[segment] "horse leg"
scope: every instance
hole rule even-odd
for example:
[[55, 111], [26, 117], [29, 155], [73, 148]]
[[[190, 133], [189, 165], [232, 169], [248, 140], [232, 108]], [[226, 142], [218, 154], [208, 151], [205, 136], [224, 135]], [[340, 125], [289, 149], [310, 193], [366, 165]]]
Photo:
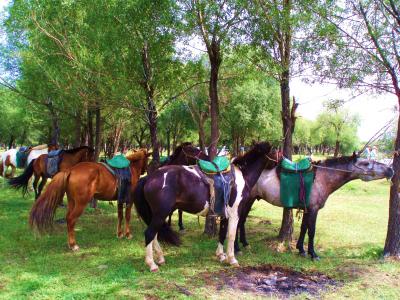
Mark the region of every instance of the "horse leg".
[[228, 223], [228, 219], [225, 218], [220, 221], [219, 240], [218, 247], [217, 245], [216, 255], [220, 262], [221, 262], [225, 261], [226, 257], [226, 255], [224, 252], [224, 244], [227, 233]]
[[160, 230], [165, 219], [166, 218], [161, 218], [157, 215], [153, 215], [150, 223], [148, 227], [145, 231], [145, 235], [146, 251], [145, 263], [149, 266], [151, 272], [155, 272], [158, 271], [158, 265], [154, 262], [153, 253], [153, 243], [159, 230]]
[[306, 255], [306, 253], [304, 249], [304, 241], [305, 237], [308, 227], [308, 219], [309, 213], [304, 213], [303, 215], [301, 227], [300, 235], [296, 245], [296, 247], [299, 251], [299, 255], [303, 256], [304, 258]]
[[47, 181], [47, 177], [42, 177], [42, 179], [39, 185], [38, 190], [38, 197], [40, 196], [43, 189]]
[[15, 174], [16, 168], [15, 166], [11, 165], [11, 178], [13, 178]]
[[171, 221], [173, 213], [172, 211], [169, 215], [168, 220], [168, 222], [167, 222], [170, 227], [171, 225]]
[[125, 237], [128, 239], [132, 239], [133, 236], [132, 235], [130, 231], [130, 224], [131, 214], [132, 204], [127, 204], [125, 210]]
[[234, 244], [239, 218], [237, 210], [236, 212], [235, 212], [229, 216], [228, 223], [228, 232], [227, 236], [228, 238], [227, 251], [228, 263], [233, 266], [239, 266], [238, 262], [235, 257], [234, 248]]
[[123, 203], [119, 203], [119, 201], [117, 207], [118, 215], [118, 219], [117, 232], [117, 236], [118, 238], [122, 238], [123, 236], [122, 226], [123, 214]]
[[309, 237], [308, 244], [308, 253], [311, 257], [312, 260], [318, 260], [320, 259], [318, 255], [315, 253], [314, 246], [314, 242], [315, 232], [316, 222], [318, 211], [310, 211], [310, 214], [308, 218], [308, 239]]
[[84, 209], [85, 205], [78, 205], [73, 202], [76, 200], [69, 200], [68, 198], [68, 210], [66, 218], [67, 220], [68, 242], [68, 247], [73, 251], [78, 251], [79, 247], [76, 242], [74, 228], [75, 225], [77, 220], [82, 213]]
[[181, 231], [184, 231], [185, 230], [183, 224], [183, 217], [182, 219], [183, 212], [182, 210], [178, 210], [179, 219], [178, 223], [180, 232]]
[[247, 242], [246, 235], [245, 224], [247, 220], [247, 218], [254, 203], [256, 199], [257, 198], [255, 198], [248, 201], [239, 221], [240, 222], [238, 228], [239, 226], [240, 232], [240, 241], [242, 244], [244, 248], [249, 247], [249, 243]]
[[34, 176], [34, 180], [32, 184], [33, 186], [35, 197], [35, 201], [39, 196], [38, 192], [37, 187], [40, 177], [35, 175]]
[[162, 265], [165, 264], [165, 260], [163, 252], [161, 247], [159, 243], [158, 244], [157, 233], [153, 241], [154, 251], [155, 249], [156, 254], [158, 257], [157, 263], [158, 265]]

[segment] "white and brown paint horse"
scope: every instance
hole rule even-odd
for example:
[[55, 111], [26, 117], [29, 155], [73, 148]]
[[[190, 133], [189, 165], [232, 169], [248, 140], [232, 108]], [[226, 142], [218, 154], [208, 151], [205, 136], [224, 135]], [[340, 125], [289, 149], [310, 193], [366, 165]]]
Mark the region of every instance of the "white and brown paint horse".
[[[335, 191], [350, 181], [357, 179], [368, 181], [392, 177], [394, 173], [392, 168], [384, 164], [375, 161], [359, 158], [354, 152], [353, 156], [328, 159], [322, 162], [314, 163], [315, 173], [315, 178], [311, 193], [309, 206], [303, 216], [300, 235], [296, 247], [299, 251], [300, 255], [306, 256], [304, 248], [304, 241], [306, 233], [308, 232], [308, 253], [312, 259], [319, 259], [314, 249], [314, 240], [317, 216], [320, 209], [323, 208], [329, 196]], [[256, 199], [263, 199], [275, 206], [283, 207], [280, 198], [280, 183], [277, 172], [277, 167], [270, 170], [264, 170], [253, 188], [251, 192], [251, 196], [245, 204], [242, 210], [239, 222], [240, 240], [245, 248], [248, 244], [245, 233], [245, 222], [252, 205]], [[235, 250], [239, 250], [238, 244], [236, 240], [235, 246]]]
[[[176, 209], [180, 209], [188, 213], [206, 216], [209, 209], [210, 187], [197, 167], [179, 166], [167, 166], [158, 169], [151, 175], [140, 180], [134, 193], [134, 202], [138, 213], [148, 226], [145, 232], [146, 257], [145, 261], [151, 271], [158, 271], [158, 266], [166, 262], [161, 248], [158, 242], [158, 238], [175, 245], [179, 245], [179, 237], [167, 224], [165, 220], [170, 213]], [[229, 264], [238, 265], [234, 252], [234, 243], [239, 216], [239, 208], [241, 201], [249, 197], [251, 189], [258, 179], [266, 164], [270, 161], [268, 157], [272, 147], [267, 143], [258, 143], [249, 152], [236, 160], [232, 166], [234, 170], [234, 182], [227, 208], [227, 219], [221, 220], [221, 228], [225, 228], [228, 232], [227, 259]], [[219, 243], [216, 254], [221, 261], [226, 260], [223, 245]], [[158, 259], [156, 264], [153, 257], [153, 246]]]
[[[17, 149], [9, 149], [1, 154], [1, 158], [2, 160], [0, 168], [1, 176], [3, 176], [3, 178], [10, 177], [14, 177], [15, 171], [17, 166], [16, 155], [18, 151]], [[10, 166], [11, 170], [11, 174], [7, 175], [7, 171]]]

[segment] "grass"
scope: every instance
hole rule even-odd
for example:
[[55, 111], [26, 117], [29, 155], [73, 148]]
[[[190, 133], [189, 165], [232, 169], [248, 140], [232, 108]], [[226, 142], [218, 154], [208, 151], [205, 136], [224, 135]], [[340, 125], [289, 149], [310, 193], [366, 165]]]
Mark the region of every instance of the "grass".
[[[193, 298], [253, 298], [257, 296], [226, 288], [219, 290], [206, 286], [199, 274], [206, 272], [212, 272], [231, 268], [217, 262], [214, 257], [217, 242], [202, 235], [204, 219], [200, 218], [200, 226], [197, 217], [184, 214], [186, 232], [183, 236], [183, 245], [179, 248], [164, 246], [167, 264], [161, 268], [159, 273], [151, 274], [144, 262], [144, 225], [134, 215], [132, 225], [134, 238], [130, 240], [118, 240], [115, 233], [116, 225], [116, 208], [105, 202], [100, 204], [100, 210], [87, 209], [76, 225], [78, 243], [82, 249], [76, 254], [68, 250], [66, 242], [66, 224], [57, 225], [52, 235], [38, 236], [28, 229], [27, 218], [34, 197], [22, 198], [19, 193], [9, 189], [0, 188], [0, 299], [95, 299], [116, 298], [122, 299], [187, 298], [181, 288], [188, 290]], [[318, 263], [299, 257], [294, 253], [278, 253], [272, 249], [270, 241], [276, 236], [280, 226], [281, 210], [262, 201], [256, 202], [248, 221], [248, 237], [252, 248], [237, 258], [242, 266], [249, 266], [263, 264], [274, 264], [304, 271], [320, 271], [342, 282], [336, 289], [324, 292], [320, 297], [327, 299], [376, 299], [394, 299], [400, 297], [400, 262], [382, 261], [381, 256], [385, 238], [388, 212], [388, 193], [389, 183], [385, 181], [367, 183], [356, 181], [350, 183], [332, 195], [318, 217], [316, 240], [316, 248], [322, 259]], [[296, 220], [294, 236], [298, 236], [300, 222]], [[60, 208], [56, 217], [63, 217], [66, 209]], [[305, 294], [295, 298], [305, 298]]]

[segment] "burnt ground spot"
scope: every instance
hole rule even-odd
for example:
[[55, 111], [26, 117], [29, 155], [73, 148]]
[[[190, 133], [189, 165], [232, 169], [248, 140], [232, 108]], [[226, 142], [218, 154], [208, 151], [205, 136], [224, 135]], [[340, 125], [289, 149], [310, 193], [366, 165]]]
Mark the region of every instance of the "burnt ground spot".
[[203, 273], [199, 276], [210, 286], [214, 286], [217, 290], [221, 290], [225, 287], [246, 292], [255, 293], [261, 295], [275, 296], [285, 298], [302, 293], [306, 293], [317, 296], [320, 292], [336, 286], [340, 283], [321, 273], [306, 273], [294, 271], [290, 269], [280, 267], [271, 265], [263, 265], [254, 267], [246, 267], [228, 270], [224, 270], [213, 273]]

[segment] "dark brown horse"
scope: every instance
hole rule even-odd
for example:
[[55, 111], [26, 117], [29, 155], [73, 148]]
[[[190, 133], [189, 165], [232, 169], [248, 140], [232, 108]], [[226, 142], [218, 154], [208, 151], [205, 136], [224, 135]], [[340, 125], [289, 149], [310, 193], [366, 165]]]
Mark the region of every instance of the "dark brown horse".
[[[34, 175], [33, 187], [35, 194], [35, 200], [39, 197], [41, 193], [43, 188], [50, 177], [47, 172], [46, 167], [47, 169], [46, 163], [48, 158], [48, 154], [43, 154], [35, 159], [33, 159], [25, 170], [20, 176], [13, 178], [8, 181], [10, 185], [14, 188], [18, 189], [22, 188], [24, 196], [27, 192], [27, 189], [30, 178]], [[69, 150], [63, 150], [61, 155], [62, 155], [61, 161], [59, 165], [59, 172], [64, 171], [70, 168], [80, 162], [87, 162], [94, 161], [95, 158], [94, 153], [95, 153], [93, 148], [86, 146], [81, 147]], [[42, 179], [38, 188], [38, 183], [40, 179]]]
[[[305, 257], [304, 242], [305, 236], [308, 230], [308, 253], [312, 259], [319, 259], [314, 249], [314, 240], [317, 216], [320, 209], [323, 208], [329, 196], [335, 191], [348, 182], [357, 179], [368, 181], [385, 178], [391, 178], [393, 175], [393, 169], [387, 165], [374, 161], [360, 158], [354, 154], [352, 156], [328, 159], [322, 162], [314, 163], [315, 173], [315, 178], [311, 193], [309, 206], [303, 216], [300, 235], [297, 245], [300, 254]], [[250, 198], [245, 203], [239, 220], [240, 238], [241, 243], [246, 247], [248, 244], [245, 233], [245, 223], [251, 207], [256, 199], [263, 199], [273, 205], [283, 207], [280, 198], [280, 182], [278, 177], [276, 168], [269, 170], [264, 170], [252, 190]], [[236, 240], [235, 248], [238, 250], [238, 245]]]
[[[37, 200], [31, 209], [29, 222], [32, 227], [36, 227], [40, 231], [44, 231], [52, 226], [55, 212], [58, 206], [61, 202], [65, 193], [67, 194], [68, 202], [66, 218], [67, 222], [68, 238], [68, 245], [71, 250], [76, 251], [80, 249], [75, 240], [74, 226], [77, 220], [93, 197], [100, 200], [113, 200], [117, 199], [117, 179], [108, 169], [104, 164], [91, 162], [81, 162], [68, 170], [56, 174], [42, 195]], [[126, 157], [130, 161], [131, 181], [131, 193], [132, 193], [138, 181], [140, 176], [146, 172], [148, 156], [147, 150], [142, 149]], [[132, 201], [126, 205], [125, 218], [125, 235], [128, 239], [132, 237], [129, 226], [131, 214]], [[117, 230], [118, 237], [122, 237], [122, 206], [118, 208], [118, 216], [119, 220]]]
[[[164, 255], [158, 242], [158, 237], [173, 245], [179, 245], [179, 237], [172, 230], [165, 221], [166, 217], [177, 208], [193, 214], [205, 216], [209, 209], [210, 187], [197, 167], [181, 166], [166, 166], [158, 169], [152, 174], [140, 180], [134, 193], [134, 202], [138, 213], [148, 226], [145, 232], [146, 256], [145, 261], [151, 271], [157, 271], [159, 265], [165, 263]], [[234, 252], [234, 243], [239, 215], [239, 207], [242, 201], [250, 195], [251, 189], [269, 160], [268, 156], [272, 147], [267, 143], [259, 143], [242, 157], [236, 159], [232, 167], [234, 171], [234, 180], [227, 208], [227, 217], [221, 221], [221, 232], [228, 233], [227, 260], [232, 265], [238, 265]], [[223, 262], [226, 258], [222, 244], [219, 244], [216, 253], [217, 257]], [[158, 265], [153, 260], [153, 246], [158, 258]]]
[[[199, 159], [209, 161], [209, 156], [199, 149], [193, 146], [193, 144], [189, 142], [185, 142], [176, 148], [173, 154], [168, 157], [166, 161], [161, 164], [160, 167], [174, 165], [184, 165], [188, 166], [192, 165], [196, 165]], [[178, 222], [179, 230], [182, 231], [184, 230], [183, 221], [182, 210], [178, 210], [179, 217]], [[168, 220], [168, 223], [171, 227], [171, 220], [173, 212], [170, 213]], [[152, 174], [151, 170], [148, 174]]]

